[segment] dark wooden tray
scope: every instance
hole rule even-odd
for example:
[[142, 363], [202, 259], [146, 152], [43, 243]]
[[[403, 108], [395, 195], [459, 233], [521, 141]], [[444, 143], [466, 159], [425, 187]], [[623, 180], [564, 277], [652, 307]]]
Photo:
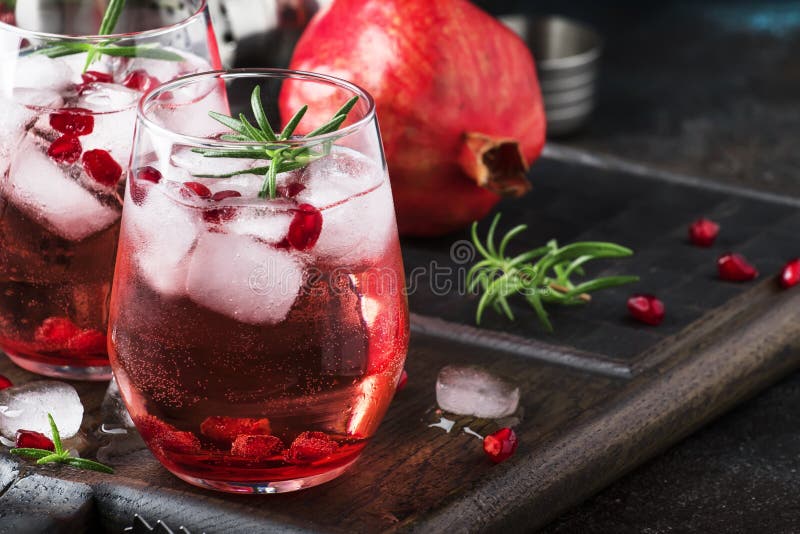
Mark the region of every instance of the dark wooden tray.
[[[637, 250], [635, 258], [597, 266], [595, 273], [635, 273], [643, 277], [639, 285], [599, 293], [587, 307], [553, 310], [554, 335], [544, 333], [529, 308], [515, 303], [515, 323], [488, 312], [480, 329], [473, 324], [477, 297], [431, 290], [430, 263], [452, 270], [439, 278], [457, 284], [466, 264], [452, 258], [451, 249], [467, 233], [436, 240], [410, 240], [403, 243], [407, 273], [416, 288], [410, 296], [413, 335], [407, 366], [411, 380], [397, 396], [377, 436], [351, 471], [331, 483], [296, 494], [265, 496], [228, 496], [192, 488], [170, 475], [144, 450], [128, 455], [112, 477], [60, 467], [34, 467], [0, 453], [0, 532], [74, 532], [86, 527], [120, 532], [138, 513], [152, 524], [159, 518], [175, 529], [182, 524], [192, 532], [329, 531], [485, 531], [502, 527], [516, 531], [531, 531], [677, 441], [726, 409], [799, 366], [800, 342], [796, 320], [800, 291], [780, 291], [773, 276], [786, 259], [797, 254], [800, 202], [650, 170], [552, 146], [531, 172], [535, 190], [527, 198], [501, 205], [504, 229], [524, 221], [530, 228], [516, 246], [534, 246], [554, 237], [565, 243], [583, 238], [617, 241]], [[497, 428], [494, 422], [460, 418], [449, 433], [429, 425], [436, 421], [434, 385], [438, 370], [448, 363], [477, 363], [517, 380], [522, 391], [519, 451], [512, 459], [494, 467], [484, 457], [479, 440], [463, 431], [464, 426], [483, 434]], [[626, 318], [625, 301], [631, 291], [656, 293], [666, 302], [667, 320], [658, 328], [643, 327]], [[753, 283], [731, 284], [716, 280], [716, 256], [728, 249], [743, 252], [757, 264], [763, 275]], [[87, 409], [83, 439], [73, 440], [90, 455], [98, 444], [92, 442], [105, 385], [77, 383]], [[686, 224], [702, 214], [721, 222], [724, 231], [713, 249], [698, 249], [686, 243]], [[2, 359], [0, 371], [18, 383], [35, 378]]]

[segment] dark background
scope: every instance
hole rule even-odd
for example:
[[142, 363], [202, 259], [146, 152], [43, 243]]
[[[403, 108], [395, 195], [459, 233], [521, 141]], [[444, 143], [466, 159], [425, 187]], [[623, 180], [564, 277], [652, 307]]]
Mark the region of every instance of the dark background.
[[[765, 1], [669, 2], [586, 2], [574, 1], [524, 1], [478, 2], [495, 14], [517, 12], [566, 15], [593, 25], [605, 38], [596, 112], [584, 131], [555, 143], [646, 164], [660, 170], [703, 177], [796, 197], [800, 192], [800, 2]], [[799, 532], [800, 524], [800, 374], [795, 374], [712, 424], [553, 522], [546, 532]]]

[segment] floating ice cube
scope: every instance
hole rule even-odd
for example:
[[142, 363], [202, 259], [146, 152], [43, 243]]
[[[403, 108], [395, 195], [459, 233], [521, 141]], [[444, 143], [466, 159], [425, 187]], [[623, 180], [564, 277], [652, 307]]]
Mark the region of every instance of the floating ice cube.
[[[264, 165], [263, 161], [259, 164], [257, 160], [242, 158], [218, 158], [206, 157], [199, 153], [193, 152], [189, 147], [181, 147], [173, 152], [171, 159], [171, 164], [176, 167], [186, 171], [191, 175], [221, 175], [244, 170], [251, 168], [255, 166]], [[229, 179], [210, 179], [215, 183], [219, 182], [222, 189]]]
[[28, 133], [17, 150], [18, 155], [11, 164], [7, 180], [2, 185], [2, 192], [9, 201], [32, 218], [40, 221], [53, 232], [67, 240], [78, 241], [107, 228], [119, 218], [120, 214], [118, 210], [103, 204], [91, 193], [70, 177], [42, 151], [41, 142], [37, 142], [34, 134]]
[[40, 432], [52, 437], [47, 416], [48, 412], [52, 415], [62, 438], [73, 437], [78, 431], [82, 421], [84, 408], [74, 387], [66, 383], [54, 381], [36, 381], [0, 391], [0, 433], [8, 438], [13, 438], [17, 430], [22, 429]]
[[70, 84], [80, 81], [79, 71], [73, 72], [66, 60], [49, 58], [43, 55], [28, 55], [17, 62], [13, 86], [20, 87], [35, 88], [39, 89], [46, 88], [58, 91], [64, 91]]
[[141, 95], [137, 92], [126, 88], [118, 84], [94, 83], [84, 89], [76, 102], [75, 106], [88, 109], [94, 112], [94, 128], [91, 134], [81, 137], [81, 142], [84, 150], [102, 149], [108, 151], [118, 164], [124, 168], [128, 165], [130, 156], [136, 117], [135, 107]]
[[329, 156], [311, 163], [305, 170], [304, 181], [306, 188], [297, 195], [298, 202], [308, 203], [320, 209], [329, 207], [323, 211], [323, 222], [321, 234], [312, 252], [352, 264], [357, 264], [380, 256], [385, 250], [395, 231], [394, 211], [390, 188], [383, 170], [372, 161], [352, 150], [338, 149]]
[[281, 242], [287, 236], [292, 217], [289, 212], [274, 212], [270, 210], [246, 207], [237, 208], [236, 217], [225, 224], [226, 231], [230, 233], [254, 237], [264, 242], [273, 244]]
[[465, 365], [450, 365], [441, 369], [437, 378], [436, 389], [437, 404], [445, 411], [460, 415], [470, 415], [483, 418], [501, 418], [512, 414], [516, 411], [520, 397], [519, 388], [513, 384], [492, 374], [487, 370], [477, 366]]
[[303, 279], [302, 263], [290, 253], [258, 242], [250, 237], [209, 232], [202, 235], [192, 255], [187, 282], [187, 290], [190, 298], [199, 304], [241, 322], [252, 324], [275, 324], [284, 319], [290, 310], [299, 292]]
[[[19, 104], [28, 106], [51, 109], [58, 109], [64, 106], [64, 100], [60, 93], [51, 89], [21, 88], [14, 89], [14, 101]], [[30, 114], [34, 112], [29, 110]]]
[[[0, 156], [6, 158], [16, 144], [23, 136], [25, 129], [34, 118], [34, 112], [23, 105], [11, 100], [0, 98]], [[9, 162], [5, 161], [2, 170], [4, 171]]]
[[141, 206], [131, 202], [126, 204], [124, 219], [124, 226], [138, 246], [134, 254], [141, 273], [153, 289], [164, 295], [171, 296], [179, 296], [185, 294], [185, 285], [189, 262], [188, 253], [196, 241], [200, 230], [200, 222], [198, 212], [170, 198], [163, 183], [157, 186], [148, 187], [146, 196]]

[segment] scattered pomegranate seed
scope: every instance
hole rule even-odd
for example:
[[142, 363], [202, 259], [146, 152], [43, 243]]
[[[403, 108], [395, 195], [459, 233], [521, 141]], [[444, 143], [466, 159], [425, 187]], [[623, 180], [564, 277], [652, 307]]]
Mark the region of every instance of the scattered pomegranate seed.
[[42, 433], [34, 431], [20, 429], [16, 431], [15, 442], [15, 447], [20, 448], [34, 448], [47, 450], [51, 451], [55, 451], [55, 446], [52, 440]]
[[665, 313], [665, 308], [662, 302], [654, 296], [637, 294], [630, 297], [627, 302], [627, 306], [630, 313], [635, 319], [643, 323], [654, 326], [658, 325], [663, 321]]
[[405, 369], [404, 369], [400, 377], [396, 390], [397, 391], [404, 389], [407, 384], [408, 379], [408, 375]]
[[85, 152], [82, 159], [83, 166], [89, 176], [99, 183], [103, 185], [111, 187], [117, 184], [122, 174], [122, 168], [112, 157], [106, 150], [96, 149]]
[[800, 258], [796, 258], [786, 263], [781, 272], [780, 279], [780, 283], [783, 288], [790, 288], [800, 283]]
[[278, 191], [279, 195], [284, 197], [291, 198], [295, 197], [307, 187], [303, 184], [298, 182], [294, 182], [284, 186], [279, 186]]
[[215, 441], [231, 442], [239, 435], [268, 435], [272, 432], [269, 420], [265, 418], [240, 418], [224, 416], [209, 416], [201, 423], [200, 430], [203, 435]]
[[506, 427], [486, 436], [484, 439], [483, 447], [490, 460], [495, 463], [501, 463], [513, 455], [517, 448], [518, 444], [518, 439], [513, 429]]
[[320, 211], [310, 204], [300, 204], [296, 210], [293, 218], [291, 222], [287, 238], [290, 245], [297, 250], [306, 250], [312, 248], [318, 239], [322, 228], [323, 219]]
[[71, 108], [64, 109], [50, 115], [49, 122], [52, 128], [64, 134], [71, 134], [77, 136], [87, 135], [92, 133], [94, 126], [94, 118], [91, 114], [91, 111], [83, 108]]
[[746, 258], [739, 254], [732, 253], [728, 253], [719, 257], [717, 262], [718, 266], [719, 276], [722, 280], [740, 282], [754, 280], [759, 274], [756, 268], [749, 263]]
[[104, 72], [89, 70], [91, 71], [87, 71], [81, 75], [84, 84], [88, 84], [96, 82], [105, 83], [113, 83], [113, 77], [111, 74], [103, 73]]
[[211, 199], [215, 201], [220, 201], [229, 198], [234, 198], [243, 196], [239, 191], [231, 190], [225, 190], [212, 194]]
[[81, 332], [80, 328], [75, 325], [69, 318], [63, 317], [50, 317], [44, 321], [36, 330], [34, 336], [37, 341], [55, 347], [65, 347], [70, 340]]
[[689, 238], [692, 244], [702, 247], [708, 247], [712, 246], [719, 233], [720, 226], [716, 223], [708, 219], [700, 218], [692, 223], [689, 227]]
[[294, 440], [289, 449], [284, 452], [284, 459], [287, 463], [294, 464], [301, 464], [310, 463], [321, 460], [334, 453], [338, 448], [338, 444], [326, 434], [322, 432], [303, 432]]
[[284, 448], [282, 441], [277, 437], [269, 435], [240, 435], [235, 438], [231, 447], [231, 454], [235, 456], [240, 456], [252, 458], [264, 458], [280, 454]]
[[48, 156], [58, 163], [65, 164], [70, 164], [74, 163], [80, 158], [82, 151], [82, 146], [77, 136], [69, 134], [60, 137], [52, 143], [47, 152]]
[[125, 87], [146, 93], [151, 89], [160, 84], [160, 82], [157, 78], [150, 76], [144, 69], [139, 69], [130, 73], [122, 82]]
[[88, 329], [79, 333], [69, 340], [66, 347], [71, 351], [80, 355], [93, 355], [106, 354], [107, 350], [107, 341], [105, 333], [94, 329]]
[[0, 390], [6, 389], [13, 386], [13, 383], [6, 377], [2, 375], [0, 375]]
[[193, 193], [201, 198], [207, 199], [211, 198], [212, 194], [209, 188], [203, 184], [198, 182], [186, 182], [183, 184], [185, 188], [180, 190], [185, 198], [191, 198], [192, 194], [187, 191], [187, 189]]

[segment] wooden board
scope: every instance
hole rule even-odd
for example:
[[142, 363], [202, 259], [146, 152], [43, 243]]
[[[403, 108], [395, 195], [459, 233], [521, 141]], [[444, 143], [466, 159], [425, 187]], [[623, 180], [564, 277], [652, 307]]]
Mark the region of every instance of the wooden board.
[[[376, 438], [352, 470], [331, 483], [299, 493], [268, 496], [228, 496], [190, 487], [166, 472], [145, 449], [126, 456], [113, 477], [58, 467], [34, 467], [0, 454], [0, 532], [23, 525], [49, 532], [71, 532], [88, 527], [115, 532], [132, 524], [135, 513], [153, 523], [160, 518], [174, 529], [183, 524], [192, 532], [337, 531], [479, 531], [503, 527], [517, 532], [534, 529], [799, 365], [800, 343], [794, 313], [800, 305], [800, 291], [780, 291], [771, 276], [794, 250], [800, 214], [796, 201], [669, 175], [657, 175], [550, 146], [548, 156], [533, 168], [534, 192], [522, 200], [501, 205], [504, 228], [523, 222], [531, 227], [518, 246], [531, 247], [556, 236], [562, 243], [580, 239], [614, 240], [637, 250], [633, 259], [599, 265], [595, 273], [634, 273], [643, 276], [639, 286], [600, 293], [586, 308], [553, 310], [554, 334], [545, 334], [524, 304], [514, 304], [515, 323], [489, 313], [480, 329], [474, 325], [475, 297], [430, 289], [430, 263], [449, 268], [454, 284], [466, 263], [451, 257], [451, 247], [467, 234], [434, 240], [410, 240], [403, 243], [407, 273], [418, 288], [410, 294], [413, 333], [407, 368], [410, 376], [408, 387], [398, 394]], [[450, 432], [429, 425], [436, 422], [434, 387], [437, 371], [448, 363], [478, 363], [519, 382], [523, 416], [516, 427], [522, 444], [514, 458], [495, 467], [485, 460], [479, 440], [463, 431], [464, 425], [481, 434], [496, 429], [496, 422], [460, 418]], [[757, 263], [763, 277], [751, 284], [728, 284], [715, 279], [715, 258], [726, 248], [745, 253]], [[659, 294], [667, 305], [667, 320], [658, 328], [643, 327], [626, 318], [625, 299], [632, 290]], [[78, 384], [88, 412], [78, 446], [89, 456], [96, 448], [95, 433], [105, 385]], [[714, 249], [697, 249], [686, 244], [686, 224], [701, 214], [722, 222], [723, 233]], [[19, 383], [35, 378], [2, 359], [0, 371]]]

